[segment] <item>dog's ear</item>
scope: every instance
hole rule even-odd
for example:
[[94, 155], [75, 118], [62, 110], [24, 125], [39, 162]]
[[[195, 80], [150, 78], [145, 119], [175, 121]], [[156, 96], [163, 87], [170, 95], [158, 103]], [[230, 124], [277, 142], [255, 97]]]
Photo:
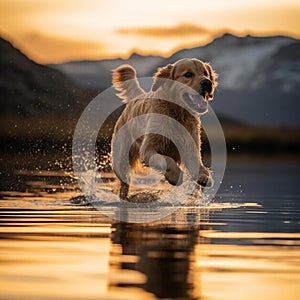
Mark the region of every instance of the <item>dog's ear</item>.
[[154, 81], [151, 90], [154, 91], [155, 91], [163, 84], [164, 80], [162, 79], [172, 79], [172, 71], [174, 66], [171, 64], [168, 65], [162, 68], [159, 68], [155, 74], [154, 75]]
[[210, 79], [213, 83], [216, 88], [218, 84], [217, 80], [218, 76], [218, 75], [213, 69], [210, 65], [209, 63], [205, 63], [205, 66], [209, 74], [209, 77]]

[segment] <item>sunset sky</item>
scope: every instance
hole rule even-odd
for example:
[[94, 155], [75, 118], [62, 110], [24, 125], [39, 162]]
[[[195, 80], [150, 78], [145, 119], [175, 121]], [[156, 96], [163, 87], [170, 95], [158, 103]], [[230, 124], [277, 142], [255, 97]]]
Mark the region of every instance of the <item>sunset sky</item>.
[[152, 54], [167, 55], [183, 47], [190, 47], [204, 44], [226, 32], [232, 33], [242, 36], [246, 34], [263, 35], [283, 34], [300, 39], [300, 0], [253, 0], [249, 1], [241, 0], [211, 0], [207, 1], [187, 0], [183, 1], [171, 0], [153, 0], [149, 1], [133, 0], [126, 1], [116, 0], [0, 0], [0, 35], [9, 40], [34, 60], [42, 63], [59, 62], [80, 59], [97, 59], [119, 57], [127, 57], [134, 51], [143, 54]]

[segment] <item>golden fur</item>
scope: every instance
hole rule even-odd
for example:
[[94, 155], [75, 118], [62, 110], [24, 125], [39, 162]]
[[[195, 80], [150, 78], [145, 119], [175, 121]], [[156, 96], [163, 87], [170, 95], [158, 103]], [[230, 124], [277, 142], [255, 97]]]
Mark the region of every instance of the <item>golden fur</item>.
[[[136, 71], [129, 65], [122, 65], [113, 71], [113, 86], [120, 91], [118, 95], [126, 105], [115, 126], [112, 142], [112, 154], [114, 171], [121, 182], [120, 197], [125, 200], [128, 195], [129, 184], [127, 176], [130, 168], [135, 169], [139, 161], [163, 173], [167, 181], [173, 185], [180, 185], [182, 181], [182, 171], [180, 167], [182, 163], [179, 151], [175, 145], [182, 143], [188, 146], [183, 150], [189, 152], [192, 159], [184, 162], [184, 167], [189, 171], [193, 178], [199, 185], [209, 187], [214, 184], [209, 170], [203, 164], [201, 158], [201, 144], [200, 129], [201, 125], [199, 116], [207, 111], [207, 102], [213, 99], [214, 91], [217, 85], [217, 75], [209, 64], [194, 58], [192, 59], [183, 59], [159, 69], [154, 75], [154, 81], [150, 92], [146, 93], [140, 86], [136, 76]], [[177, 126], [167, 120], [174, 120], [186, 129], [197, 148], [191, 147], [186, 134], [179, 134]], [[196, 162], [199, 166], [199, 172], [195, 175], [192, 170]], [[140, 134], [141, 130], [148, 130], [142, 135]], [[116, 141], [119, 129], [121, 133]], [[165, 116], [160, 119], [155, 116]]]

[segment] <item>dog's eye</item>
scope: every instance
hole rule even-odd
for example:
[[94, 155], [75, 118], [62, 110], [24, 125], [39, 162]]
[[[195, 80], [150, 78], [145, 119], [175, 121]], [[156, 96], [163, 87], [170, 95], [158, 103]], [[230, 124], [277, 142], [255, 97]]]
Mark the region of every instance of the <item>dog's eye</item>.
[[184, 75], [184, 77], [189, 78], [193, 77], [194, 74], [190, 72], [186, 72]]
[[205, 70], [203, 74], [205, 75], [203, 76], [208, 76], [208, 72]]

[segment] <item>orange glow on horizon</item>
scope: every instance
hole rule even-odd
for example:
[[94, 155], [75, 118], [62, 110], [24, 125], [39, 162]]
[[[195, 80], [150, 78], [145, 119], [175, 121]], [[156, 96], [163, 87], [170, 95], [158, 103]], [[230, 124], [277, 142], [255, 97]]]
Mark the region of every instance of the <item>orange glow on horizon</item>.
[[145, 55], [149, 54], [167, 56], [173, 52], [184, 47], [200, 46], [225, 33], [231, 33], [241, 36], [248, 34], [259, 36], [272, 35], [285, 35], [296, 38], [300, 38], [300, 4], [295, 0], [288, 0], [283, 3], [269, 0], [260, 1], [254, 0], [249, 3], [239, 0], [230, 1], [222, 0], [212, 0], [203, 7], [202, 1], [191, 0], [183, 2], [153, 0], [141, 6], [137, 0], [125, 1], [117, 0], [105, 1], [88, 0], [84, 2], [71, 0], [62, 1], [54, 0], [46, 0], [38, 2], [31, 0], [3, 0], [0, 5], [0, 16], [2, 25], [0, 29], [0, 35], [7, 39], [32, 59], [41, 63], [48, 63], [61, 62], [70, 60], [127, 57], [134, 51]]

